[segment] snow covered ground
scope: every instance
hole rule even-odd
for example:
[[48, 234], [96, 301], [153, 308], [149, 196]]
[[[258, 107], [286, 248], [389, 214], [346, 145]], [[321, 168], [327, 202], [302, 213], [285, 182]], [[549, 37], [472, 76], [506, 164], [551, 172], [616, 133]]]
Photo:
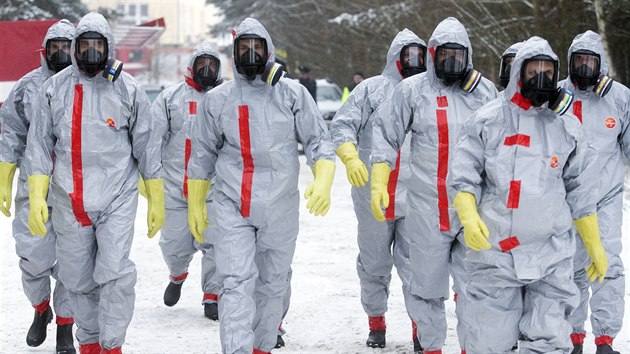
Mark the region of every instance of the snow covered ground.
[[[380, 350], [367, 348], [364, 343], [367, 335], [367, 320], [359, 300], [359, 283], [355, 268], [356, 246], [356, 220], [353, 212], [349, 186], [343, 165], [338, 161], [331, 209], [325, 218], [312, 217], [305, 209], [305, 201], [301, 203], [301, 227], [293, 267], [294, 271], [292, 303], [284, 325], [287, 332], [285, 339], [287, 346], [274, 352], [283, 353], [412, 353], [410, 321], [405, 311], [400, 282], [394, 272], [387, 318], [388, 329], [387, 348]], [[136, 307], [133, 319], [128, 331], [124, 352], [129, 353], [220, 353], [218, 323], [204, 318], [201, 304], [200, 275], [200, 256], [195, 257], [180, 301], [174, 308], [167, 308], [162, 301], [163, 291], [168, 282], [168, 273], [159, 249], [157, 237], [151, 240], [146, 237], [146, 202], [141, 198], [136, 225], [136, 236], [131, 256], [137, 265], [138, 275]], [[0, 220], [0, 353], [53, 353], [55, 346], [55, 324], [49, 326], [47, 342], [37, 348], [28, 348], [24, 340], [33, 315], [33, 310], [22, 291], [17, 257], [15, 253], [10, 220], [2, 216]], [[626, 311], [624, 327], [615, 342], [615, 346], [621, 353], [630, 354], [630, 322], [629, 318], [630, 286], [626, 288]], [[454, 303], [450, 299], [446, 305], [448, 320], [448, 335], [444, 354], [459, 353], [455, 329]], [[624, 219], [624, 240], [627, 246], [630, 224], [630, 200], [626, 199]], [[300, 189], [303, 193], [312, 179], [310, 168], [302, 168], [300, 176]], [[585, 353], [594, 353], [593, 337], [589, 334], [586, 341]], [[629, 261], [628, 246], [623, 254], [624, 260]]]

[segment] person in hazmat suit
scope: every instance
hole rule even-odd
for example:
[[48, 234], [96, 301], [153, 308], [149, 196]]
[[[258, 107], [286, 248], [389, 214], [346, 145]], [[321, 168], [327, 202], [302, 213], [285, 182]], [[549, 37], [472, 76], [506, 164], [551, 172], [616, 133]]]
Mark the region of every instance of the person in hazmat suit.
[[[390, 183], [387, 188], [391, 203], [386, 211], [386, 223], [375, 221], [371, 211], [370, 204], [369, 170], [372, 138], [373, 113], [390, 98], [395, 86], [403, 79], [425, 71], [426, 43], [407, 28], [397, 34], [391, 44], [386, 57], [386, 64], [382, 74], [363, 81], [353, 90], [348, 99], [335, 115], [330, 127], [330, 133], [338, 155], [346, 167], [347, 176], [351, 185], [354, 208], [358, 223], [358, 236], [359, 254], [357, 258], [357, 269], [361, 286], [361, 302], [368, 318], [370, 332], [366, 343], [368, 347], [383, 348], [386, 344], [386, 331], [385, 314], [387, 307], [392, 266], [395, 262], [404, 285], [405, 301], [414, 301], [407, 294], [407, 283], [411, 269], [402, 269], [409, 266], [408, 236], [405, 227], [406, 197], [406, 181], [410, 175], [409, 162], [409, 145], [405, 145], [396, 161], [396, 167], [390, 175]], [[419, 352], [419, 343], [414, 332], [413, 339]]]
[[[161, 251], [170, 273], [170, 281], [164, 293], [164, 303], [168, 306], [173, 306], [179, 301], [182, 285], [188, 274], [188, 267], [198, 249], [202, 252], [202, 280], [204, 315], [213, 320], [218, 320], [218, 286], [213, 279], [215, 273], [214, 252], [210, 243], [196, 241], [188, 228], [188, 177], [187, 170], [192, 147], [190, 136], [193, 123], [198, 117], [203, 96], [222, 82], [220, 61], [218, 52], [210, 42], [204, 40], [194, 48], [189, 60], [185, 80], [162, 91], [151, 106], [153, 119], [161, 121], [156, 125], [162, 128], [162, 175], [165, 186], [166, 217], [165, 224], [161, 231], [160, 245]], [[206, 202], [211, 200], [206, 195]]]
[[623, 263], [620, 254], [622, 247], [622, 221], [624, 174], [624, 158], [630, 158], [630, 134], [627, 130], [630, 123], [630, 90], [622, 84], [615, 82], [608, 77], [608, 66], [601, 38], [597, 33], [589, 30], [575, 37], [568, 51], [569, 74], [567, 78], [560, 82], [560, 86], [574, 91], [573, 113], [582, 125], [584, 133], [597, 152], [599, 165], [597, 207], [600, 234], [609, 263], [609, 267], [603, 282], [589, 283], [586, 274], [588, 263], [588, 256], [584, 243], [578, 240], [577, 245], [574, 280], [580, 291], [580, 302], [578, 308], [568, 317], [573, 327], [571, 337], [574, 347], [572, 354], [581, 354], [585, 333], [584, 324], [586, 320], [589, 301], [589, 287], [593, 294], [590, 298], [591, 324], [597, 347], [597, 354], [607, 354], [620, 353], [612, 349], [613, 340], [622, 328], [624, 313], [625, 280]]
[[463, 227], [465, 243], [469, 248], [465, 259], [469, 277], [466, 287], [467, 303], [464, 320], [467, 327], [466, 346], [467, 353], [507, 353], [520, 336], [520, 353], [568, 353], [571, 345], [569, 338], [571, 327], [567, 318], [577, 305], [578, 293], [572, 278], [576, 235], [571, 231], [573, 219], [586, 246], [592, 262], [588, 269], [590, 279], [604, 278], [607, 268], [606, 256], [599, 237], [596, 209], [597, 177], [596, 151], [587, 142], [577, 119], [569, 111], [573, 93], [558, 87], [558, 58], [545, 39], [533, 38], [523, 44], [514, 58], [508, 86], [503, 95], [475, 112], [461, 132], [453, 157], [453, 165], [449, 181], [456, 195], [453, 203]]
[[504, 51], [501, 57], [499, 72], [499, 84], [503, 90], [508, 86], [511, 69], [512, 63], [516, 54], [521, 46], [522, 46], [523, 42], [518, 42], [513, 44]]
[[[56, 347], [57, 353], [75, 353], [72, 335], [73, 317], [67, 290], [58, 277], [58, 269], [55, 245], [56, 235], [50, 222], [46, 222], [46, 232], [49, 236], [44, 238], [31, 235], [28, 226], [29, 207], [27, 177], [24, 169], [20, 168], [15, 200], [16, 215], [12, 225], [17, 254], [20, 258], [19, 264], [22, 275], [22, 285], [25, 293], [35, 310], [34, 318], [27, 334], [26, 342], [30, 346], [37, 347], [45, 341], [47, 327], [53, 317], [53, 312], [50, 307], [51, 293], [51, 276], [55, 279], [53, 302], [57, 327], [57, 340]], [[37, 116], [37, 97], [45, 81], [71, 64], [70, 44], [75, 32], [75, 26], [64, 18], [48, 29], [43, 41], [40, 56], [41, 66], [28, 73], [16, 83], [0, 110], [0, 209], [7, 217], [11, 216], [10, 211], [13, 182], [16, 167], [20, 167], [25, 149], [28, 132], [32, 118]]]
[[[295, 80], [281, 78], [282, 72], [275, 60], [272, 39], [264, 27], [255, 19], [247, 18], [234, 29], [234, 79], [212, 90], [204, 96], [202, 113], [192, 128], [192, 152], [188, 167], [189, 223], [192, 234], [201, 240], [203, 231], [211, 222], [216, 229], [215, 257], [218, 282], [221, 286], [219, 297], [220, 335], [223, 353], [268, 353], [277, 343], [278, 328], [283, 314], [283, 297], [287, 289], [288, 273], [295, 249], [298, 226], [299, 197], [297, 188], [299, 168], [297, 142], [303, 143], [308, 165], [312, 166], [315, 179], [306, 191], [307, 208], [316, 215], [325, 215], [330, 205], [330, 190], [335, 168], [335, 155], [324, 121], [308, 91]], [[210, 173], [215, 175], [212, 200], [209, 212], [205, 212], [205, 194], [211, 187], [207, 177]], [[214, 215], [215, 220], [208, 220], [208, 215]]]
[[388, 104], [380, 106], [373, 124], [371, 187], [371, 208], [376, 219], [380, 221], [386, 220], [382, 210], [391, 204], [388, 191], [391, 170], [395, 169], [398, 152], [404, 143], [407, 133], [411, 131], [411, 174], [408, 181], [406, 227], [410, 231], [409, 252], [412, 273], [409, 284], [409, 293], [415, 300], [407, 302], [408, 312], [417, 325], [421, 345], [426, 353], [439, 354], [445, 342], [447, 328], [444, 302], [449, 296], [449, 275], [453, 276], [456, 296], [458, 324], [457, 328], [460, 345], [464, 350], [465, 329], [461, 318], [465, 305], [464, 285], [467, 277], [463, 266], [465, 250], [458, 220], [453, 209], [449, 207], [450, 195], [447, 188], [447, 177], [452, 164], [450, 159], [458, 135], [468, 117], [477, 109], [497, 96], [497, 91], [492, 83], [473, 68], [472, 49], [466, 29], [457, 19], [450, 17], [439, 23], [429, 40], [426, 73], [413, 76], [397, 85]]
[[68, 290], [77, 328], [76, 336], [82, 354], [101, 353], [120, 353], [134, 310], [136, 274], [135, 264], [129, 259], [138, 199], [138, 170], [145, 181], [149, 208], [147, 216], [149, 238], [153, 237], [164, 223], [164, 190], [161, 178], [161, 137], [155, 134], [148, 97], [134, 78], [122, 70], [122, 64], [114, 58], [115, 43], [110, 26], [101, 14], [90, 11], [79, 22], [71, 45], [72, 65], [46, 81], [38, 98], [38, 110], [31, 122], [23, 164], [28, 180], [30, 209], [29, 228], [34, 235], [45, 236], [45, 223], [48, 219], [47, 193], [50, 184], [49, 202], [54, 211], [50, 216], [57, 236], [57, 255], [59, 266], [59, 277]]

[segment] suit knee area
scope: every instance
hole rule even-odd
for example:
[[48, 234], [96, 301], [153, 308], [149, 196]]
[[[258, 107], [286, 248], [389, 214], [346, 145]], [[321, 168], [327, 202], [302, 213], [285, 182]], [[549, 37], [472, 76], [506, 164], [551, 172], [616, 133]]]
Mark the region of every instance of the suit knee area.
[[269, 297], [281, 297], [285, 294], [288, 284], [287, 273], [283, 273], [281, 274], [274, 274], [273, 276], [267, 277], [262, 285], [257, 285], [256, 292], [263, 294]]
[[237, 289], [246, 286], [255, 282], [257, 276], [257, 272], [245, 272], [238, 274], [231, 274], [224, 277], [222, 282], [223, 284], [222, 290], [223, 292]]

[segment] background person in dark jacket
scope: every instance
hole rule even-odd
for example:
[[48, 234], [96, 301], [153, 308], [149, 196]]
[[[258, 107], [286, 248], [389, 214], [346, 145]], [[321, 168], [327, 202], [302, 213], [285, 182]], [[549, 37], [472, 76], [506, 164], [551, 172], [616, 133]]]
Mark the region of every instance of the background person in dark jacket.
[[299, 79], [300, 84], [301, 84], [306, 87], [308, 91], [311, 95], [315, 101], [317, 101], [316, 94], [317, 88], [315, 80], [310, 77], [310, 68], [306, 66], [303, 65], [299, 67], [300, 74]]

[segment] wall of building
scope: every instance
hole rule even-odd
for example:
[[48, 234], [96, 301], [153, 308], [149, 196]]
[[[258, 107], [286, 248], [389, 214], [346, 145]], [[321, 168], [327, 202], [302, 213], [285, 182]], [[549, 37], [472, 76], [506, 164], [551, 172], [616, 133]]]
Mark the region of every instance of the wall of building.
[[216, 8], [212, 5], [207, 5], [205, 0], [82, 0], [91, 11], [100, 8], [112, 8], [124, 13], [124, 17], [118, 19], [118, 24], [137, 25], [150, 20], [163, 17], [166, 23], [166, 28], [158, 43], [163, 46], [175, 45], [191, 47], [204, 39], [213, 40], [208, 29], [219, 20]]

